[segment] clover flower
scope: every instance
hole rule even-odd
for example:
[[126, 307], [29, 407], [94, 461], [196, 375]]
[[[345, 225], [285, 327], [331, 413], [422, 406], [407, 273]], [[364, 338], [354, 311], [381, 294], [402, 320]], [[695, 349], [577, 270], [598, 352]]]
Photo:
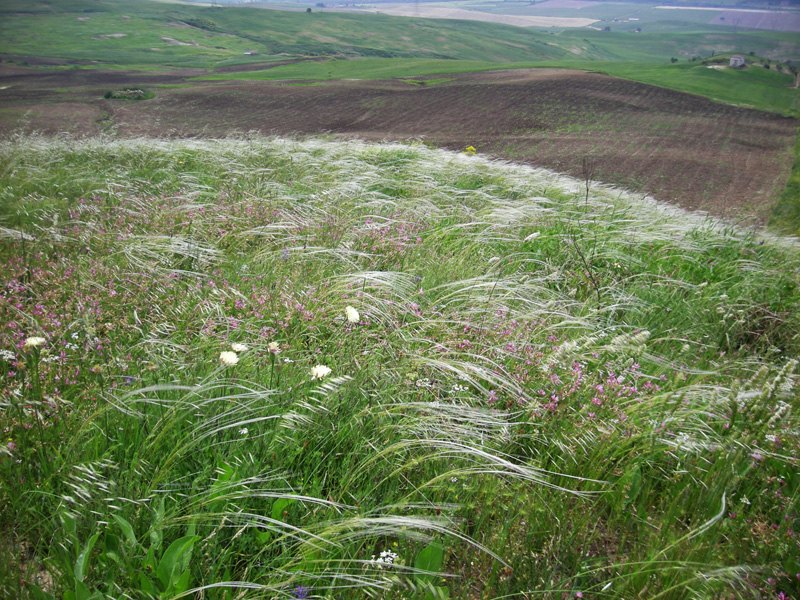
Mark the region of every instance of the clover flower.
[[352, 323], [358, 323], [360, 320], [360, 316], [358, 310], [348, 304], [345, 309], [345, 313], [348, 321]]
[[317, 365], [311, 368], [312, 380], [317, 379], [321, 379], [328, 375], [332, 372], [330, 368], [324, 365]]
[[25, 341], [24, 345], [24, 349], [27, 350], [44, 345], [46, 342], [46, 338], [35, 336], [31, 336], [33, 337], [28, 337]]
[[248, 346], [244, 344], [240, 343], [233, 343], [232, 342], [231, 347], [233, 351], [238, 353], [240, 352], [244, 352], [248, 350]]
[[219, 360], [226, 366], [233, 366], [237, 364], [239, 360], [238, 355], [234, 352], [228, 351], [224, 351], [220, 353]]
[[274, 354], [278, 354], [280, 351], [280, 346], [278, 342], [272, 342], [268, 344], [268, 351]]

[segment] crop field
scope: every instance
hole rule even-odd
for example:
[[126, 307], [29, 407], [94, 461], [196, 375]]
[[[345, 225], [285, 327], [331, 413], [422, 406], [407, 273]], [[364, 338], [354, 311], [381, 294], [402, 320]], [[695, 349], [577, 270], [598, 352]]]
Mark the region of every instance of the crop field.
[[1, 230], [0, 416], [4, 426], [0, 459], [0, 597], [24, 600], [148, 598], [365, 600], [717, 598], [785, 600], [800, 594], [800, 416], [797, 392], [800, 345], [800, 249], [796, 240], [747, 231], [591, 181], [426, 146], [279, 139], [54, 139], [36, 135], [0, 141]]
[[[0, 127], [7, 133], [18, 129], [54, 133], [67, 130], [76, 135], [111, 133], [121, 136], [223, 136], [233, 131], [291, 135], [328, 134], [370, 140], [419, 140], [456, 150], [470, 145], [487, 155], [548, 167], [580, 177], [586, 159], [593, 164], [593, 178], [626, 187], [678, 205], [751, 224], [765, 223], [790, 174], [798, 120], [720, 104], [699, 97], [591, 73], [540, 69], [450, 75], [427, 85], [423, 76], [403, 80], [295, 82], [224, 81], [220, 83], [188, 81], [196, 72], [152, 72], [133, 74], [125, 71], [8, 69], [5, 73]], [[103, 100], [104, 91], [134, 85], [154, 89], [156, 97], [140, 102]]]

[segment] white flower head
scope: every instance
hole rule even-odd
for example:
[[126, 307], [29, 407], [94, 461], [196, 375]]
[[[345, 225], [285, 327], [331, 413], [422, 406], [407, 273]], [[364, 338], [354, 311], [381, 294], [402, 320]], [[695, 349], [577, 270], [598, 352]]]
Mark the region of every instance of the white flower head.
[[321, 379], [330, 374], [332, 369], [324, 365], [315, 365], [311, 370], [312, 380], [317, 379]]
[[238, 355], [234, 352], [228, 351], [224, 351], [220, 353], [219, 360], [226, 366], [233, 366], [237, 364], [239, 360]]
[[345, 309], [345, 313], [348, 321], [352, 323], [358, 323], [360, 320], [360, 316], [358, 311], [352, 306], [348, 305]]
[[537, 238], [542, 233], [539, 231], [535, 231], [537, 232], [532, 233], [524, 238], [523, 242], [528, 242], [533, 240]]
[[276, 354], [280, 352], [280, 346], [278, 342], [273, 341], [268, 344], [268, 349], [270, 353]]
[[248, 428], [244, 427], [246, 428], [242, 428], [239, 430], [239, 434], [243, 436], [246, 436], [249, 432]]
[[244, 352], [248, 350], [248, 346], [244, 344], [240, 343], [233, 343], [232, 342], [231, 347], [233, 351], [238, 353], [240, 352]]
[[46, 338], [35, 336], [31, 336], [33, 337], [28, 337], [25, 341], [24, 345], [24, 349], [27, 350], [44, 345], [46, 342]]

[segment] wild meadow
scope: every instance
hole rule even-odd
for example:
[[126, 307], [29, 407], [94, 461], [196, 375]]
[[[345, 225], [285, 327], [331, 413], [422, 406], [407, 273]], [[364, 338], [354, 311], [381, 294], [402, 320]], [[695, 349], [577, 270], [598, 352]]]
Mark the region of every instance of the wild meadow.
[[541, 599], [590, 598], [800, 598], [800, 428], [796, 382], [800, 341], [800, 249], [796, 240], [743, 230], [599, 184], [481, 157], [480, 148], [456, 154], [424, 146], [255, 138], [173, 141], [10, 137], [0, 142], [2, 441], [0, 456], [0, 597], [82, 600], [109, 598]]

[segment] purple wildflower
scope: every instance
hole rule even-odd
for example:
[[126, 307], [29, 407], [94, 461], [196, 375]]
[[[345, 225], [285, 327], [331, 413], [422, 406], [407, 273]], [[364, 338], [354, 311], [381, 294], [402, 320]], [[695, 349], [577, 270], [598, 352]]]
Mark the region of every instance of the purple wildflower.
[[307, 599], [310, 591], [310, 588], [306, 586], [297, 586], [293, 591], [293, 598], [298, 599]]

